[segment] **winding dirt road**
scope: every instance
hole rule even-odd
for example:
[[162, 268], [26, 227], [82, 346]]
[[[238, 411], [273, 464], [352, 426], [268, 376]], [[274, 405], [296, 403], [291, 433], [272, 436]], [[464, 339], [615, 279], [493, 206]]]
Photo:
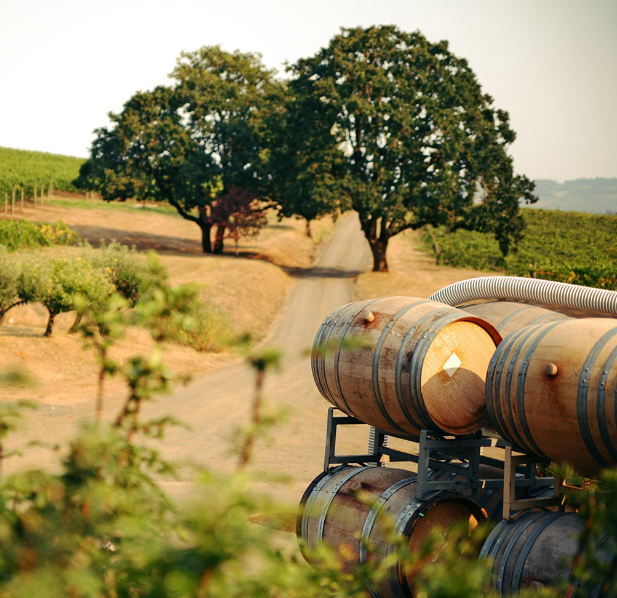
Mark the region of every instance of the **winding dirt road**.
[[[269, 405], [287, 412], [285, 420], [271, 431], [269, 441], [258, 441], [249, 471], [259, 475], [259, 487], [278, 499], [297, 503], [305, 489], [323, 468], [327, 410], [329, 405], [318, 392], [312, 378], [308, 350], [323, 319], [336, 308], [350, 301], [350, 279], [370, 266], [370, 251], [355, 214], [346, 217], [338, 224], [332, 236], [323, 248], [317, 264], [312, 268], [298, 273], [298, 279], [273, 325], [273, 332], [263, 344], [281, 350], [284, 356], [280, 372], [269, 373], [264, 387], [264, 397]], [[154, 417], [169, 414], [190, 424], [191, 431], [178, 428], [168, 431], [162, 451], [169, 460], [191, 460], [221, 472], [232, 472], [237, 468], [238, 428], [248, 425], [250, 415], [250, 405], [254, 392], [255, 372], [244, 362], [208, 373], [148, 408], [144, 415]], [[187, 477], [184, 481], [163, 484], [171, 495], [179, 499], [190, 496], [191, 480]], [[364, 448], [366, 441], [366, 428], [362, 425], [363, 430], [353, 431], [343, 439], [342, 447]], [[272, 481], [276, 478], [288, 478], [288, 484]]]

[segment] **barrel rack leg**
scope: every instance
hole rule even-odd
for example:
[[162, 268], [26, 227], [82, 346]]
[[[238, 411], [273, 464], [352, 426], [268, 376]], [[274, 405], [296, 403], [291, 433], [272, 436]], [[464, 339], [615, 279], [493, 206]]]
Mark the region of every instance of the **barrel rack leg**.
[[368, 464], [378, 464], [380, 459], [380, 454], [336, 455], [336, 448], [337, 429], [339, 425], [366, 425], [352, 416], [344, 415], [334, 415], [335, 407], [329, 407], [328, 412], [325, 455], [324, 462], [324, 471], [328, 470], [330, 466], [335, 464], [339, 465], [352, 463], [365, 465]]
[[[553, 478], [535, 478], [535, 465], [539, 459], [526, 455], [513, 455], [512, 446], [505, 447], [504, 472], [503, 513], [503, 519], [513, 520], [517, 512], [522, 510], [536, 508], [556, 507], [562, 511], [564, 507], [565, 497], [563, 493], [563, 484], [561, 478], [557, 475]], [[521, 499], [516, 499], [516, 488], [521, 485], [521, 479], [517, 477], [517, 467], [521, 465], [526, 465], [523, 484], [532, 487], [553, 485], [553, 495], [541, 497]]]
[[[367, 451], [369, 455], [376, 455], [380, 454], [380, 449], [388, 446], [389, 437], [383, 432], [372, 426], [369, 426], [369, 434]], [[377, 466], [386, 466], [387, 462], [385, 460], [381, 460], [374, 464]]]
[[389, 435], [373, 427], [374, 432], [369, 432], [369, 441], [367, 454], [343, 455], [336, 455], [337, 428], [341, 425], [367, 425], [355, 418], [347, 415], [335, 415], [335, 411], [340, 411], [334, 407], [329, 407], [328, 412], [324, 466], [324, 471], [328, 470], [332, 465], [349, 464], [371, 465], [382, 466], [387, 462], [417, 462], [417, 455], [389, 448], [388, 443]]

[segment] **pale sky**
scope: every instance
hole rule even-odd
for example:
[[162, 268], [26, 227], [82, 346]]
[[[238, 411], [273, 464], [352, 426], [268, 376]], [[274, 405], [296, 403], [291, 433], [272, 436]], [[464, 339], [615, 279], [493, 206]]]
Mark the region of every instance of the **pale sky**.
[[420, 30], [430, 41], [448, 40], [453, 54], [466, 58], [485, 92], [494, 97], [496, 107], [508, 110], [517, 139], [511, 147], [516, 171], [533, 179], [546, 178], [562, 181], [580, 178], [617, 177], [617, 0], [313, 0], [301, 3], [287, 0], [0, 0], [0, 146], [87, 157], [95, 128], [108, 125], [107, 112], [120, 110], [133, 93], [167, 83], [179, 53], [217, 44], [230, 51], [260, 52], [266, 65], [283, 72], [285, 63], [313, 55], [343, 27], [395, 24], [404, 31]]

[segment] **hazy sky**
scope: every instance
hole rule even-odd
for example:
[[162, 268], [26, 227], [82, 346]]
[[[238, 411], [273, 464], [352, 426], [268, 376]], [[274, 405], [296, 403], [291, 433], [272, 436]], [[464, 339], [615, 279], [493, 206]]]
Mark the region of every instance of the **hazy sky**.
[[180, 51], [193, 51], [201, 46], [219, 44], [225, 49], [260, 52], [266, 65], [283, 71], [284, 64], [316, 53], [343, 27], [395, 24], [405, 31], [420, 30], [430, 41], [449, 40], [451, 52], [467, 59], [485, 91], [494, 97], [496, 107], [508, 110], [517, 139], [511, 147], [516, 171], [533, 179], [548, 178], [560, 181], [578, 178], [617, 177], [617, 0], [314, 0], [302, 3], [287, 0], [0, 0], [0, 146], [37, 150], [87, 157], [95, 128], [108, 124], [107, 112], [118, 111], [134, 92], [166, 83]]

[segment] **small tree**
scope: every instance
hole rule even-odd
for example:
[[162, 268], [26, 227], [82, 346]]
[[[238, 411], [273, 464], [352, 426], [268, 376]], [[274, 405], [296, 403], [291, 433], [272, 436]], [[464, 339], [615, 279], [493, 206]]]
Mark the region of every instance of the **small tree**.
[[138, 252], [134, 249], [115, 241], [111, 241], [108, 245], [102, 244], [97, 249], [86, 248], [83, 255], [94, 267], [99, 269], [107, 276], [117, 292], [128, 301], [129, 305], [133, 305], [139, 300], [147, 286], [151, 283], [153, 274], [147, 256]]
[[0, 326], [1, 326], [8, 311], [14, 307], [25, 302], [19, 297], [19, 285], [21, 266], [21, 261], [13, 256], [10, 256], [4, 247], [0, 245]]
[[240, 189], [232, 185], [228, 193], [223, 194], [214, 202], [212, 207], [213, 219], [217, 226], [213, 253], [222, 254], [224, 239], [228, 238], [234, 240], [236, 256], [238, 253], [238, 245], [240, 238], [246, 237], [250, 238], [258, 235], [262, 227], [268, 223], [264, 208], [257, 199], [254, 194], [246, 190]]
[[97, 303], [104, 303], [114, 290], [107, 276], [81, 256], [47, 259], [41, 255], [25, 260], [20, 279], [20, 298], [25, 302], [39, 302], [48, 310], [48, 319], [44, 336], [51, 336], [55, 319], [58, 314], [75, 310], [75, 296], [80, 295], [86, 298], [88, 302]]

